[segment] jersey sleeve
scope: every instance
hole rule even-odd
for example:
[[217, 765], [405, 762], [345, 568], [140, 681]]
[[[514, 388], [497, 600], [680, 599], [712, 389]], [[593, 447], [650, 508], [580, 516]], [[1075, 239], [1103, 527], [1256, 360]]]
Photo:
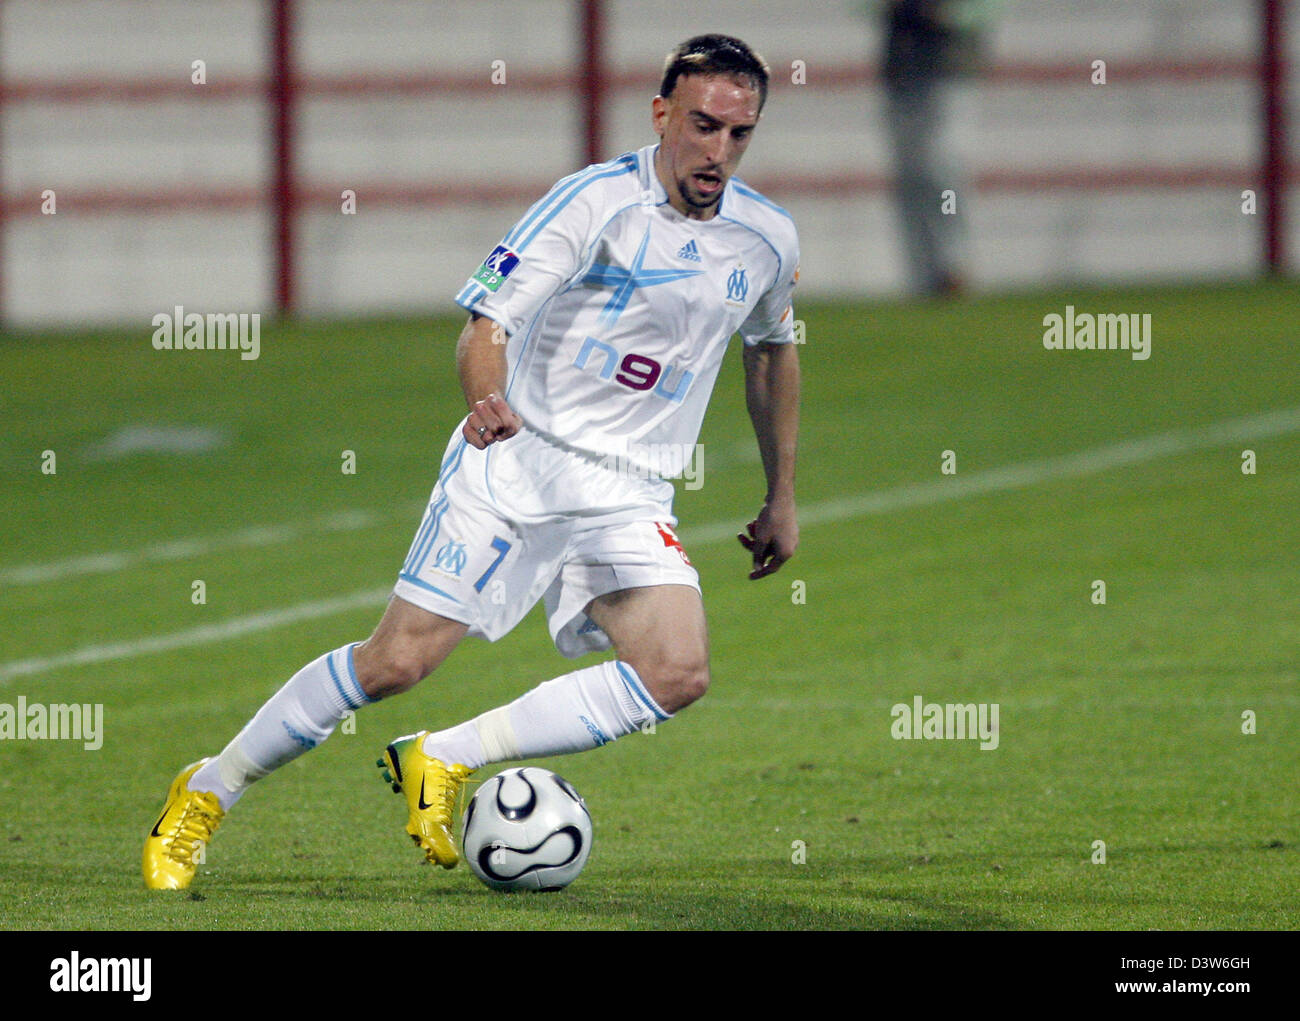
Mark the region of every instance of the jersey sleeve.
[[559, 183], [528, 211], [480, 265], [454, 300], [465, 309], [495, 319], [512, 335], [526, 325], [553, 295], [565, 286], [578, 271], [594, 220], [592, 190], [568, 180]]
[[761, 297], [752, 311], [738, 329], [745, 346], [753, 346], [761, 343], [782, 344], [795, 342], [792, 300], [799, 273], [799, 252], [797, 242], [792, 240], [785, 248], [775, 281]]

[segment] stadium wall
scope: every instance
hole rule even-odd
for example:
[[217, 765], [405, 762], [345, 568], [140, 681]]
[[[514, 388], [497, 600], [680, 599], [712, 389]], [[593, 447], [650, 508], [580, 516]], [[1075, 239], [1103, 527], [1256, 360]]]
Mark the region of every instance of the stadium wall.
[[[124, 2], [5, 0], [0, 5], [0, 196], [0, 311], [11, 326], [147, 320], [178, 303], [195, 310], [265, 311], [277, 305], [273, 133], [264, 83], [272, 71], [273, 4], [257, 0]], [[1252, 276], [1261, 269], [1261, 216], [1242, 213], [1243, 191], [1261, 188], [1260, 3], [1256, 0], [1006, 1], [991, 31], [991, 72], [963, 91], [953, 136], [974, 187], [959, 198], [968, 222], [975, 287], [1027, 286], [1048, 282]], [[583, 162], [583, 117], [576, 85], [581, 17], [574, 2], [534, 0], [485, 13], [478, 2], [298, 3], [293, 20], [297, 87], [292, 127], [297, 191], [292, 242], [296, 309], [308, 316], [450, 311], [450, 296], [534, 197]], [[871, 72], [880, 44], [877, 30], [853, 0], [816, 6], [726, 1], [692, 6], [649, 0], [608, 0], [605, 10], [607, 155], [649, 142], [648, 109], [662, 55], [670, 45], [700, 30], [741, 34], [769, 58], [777, 85], [742, 174], [796, 214], [803, 242], [802, 294], [885, 294], [904, 285], [879, 93]], [[1107, 61], [1107, 84], [1090, 83], [1094, 60]], [[1282, 240], [1295, 252], [1300, 236], [1293, 216]], [[1290, 69], [1297, 65], [1293, 31], [1285, 38]], [[796, 60], [803, 62], [806, 84], [792, 84]], [[355, 193], [355, 215], [343, 212], [348, 190]]]

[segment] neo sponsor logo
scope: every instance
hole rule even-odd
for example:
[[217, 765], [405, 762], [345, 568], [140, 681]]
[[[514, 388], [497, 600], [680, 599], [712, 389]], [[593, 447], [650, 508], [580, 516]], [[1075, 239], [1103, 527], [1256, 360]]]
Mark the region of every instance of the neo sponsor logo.
[[694, 377], [691, 372], [662, 364], [649, 356], [633, 353], [620, 357], [620, 353], [613, 346], [588, 336], [573, 362], [574, 367], [596, 372], [602, 380], [611, 380], [636, 391], [652, 391], [655, 395], [679, 404], [688, 391]]

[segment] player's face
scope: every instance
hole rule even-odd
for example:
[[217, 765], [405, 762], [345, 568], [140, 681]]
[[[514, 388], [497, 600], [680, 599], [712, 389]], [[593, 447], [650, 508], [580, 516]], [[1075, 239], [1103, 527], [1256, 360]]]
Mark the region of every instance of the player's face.
[[655, 97], [652, 109], [654, 129], [662, 140], [656, 159], [656, 170], [673, 207], [691, 219], [709, 219], [715, 214], [726, 184], [739, 165], [759, 118], [759, 92], [725, 75], [687, 75], [678, 79], [671, 98]]

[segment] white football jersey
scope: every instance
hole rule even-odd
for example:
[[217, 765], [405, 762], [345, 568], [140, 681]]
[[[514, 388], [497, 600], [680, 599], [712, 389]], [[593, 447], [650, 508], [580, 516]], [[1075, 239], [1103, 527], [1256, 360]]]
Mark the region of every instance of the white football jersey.
[[514, 226], [456, 297], [457, 304], [499, 322], [508, 335], [506, 400], [532, 430], [586, 453], [622, 459], [660, 477], [676, 477], [690, 458], [728, 342], [738, 331], [746, 344], [793, 342], [792, 296], [799, 260], [797, 233], [789, 214], [735, 177], [728, 182], [713, 219], [691, 220], [673, 209], [653, 167], [656, 144], [562, 179]]

